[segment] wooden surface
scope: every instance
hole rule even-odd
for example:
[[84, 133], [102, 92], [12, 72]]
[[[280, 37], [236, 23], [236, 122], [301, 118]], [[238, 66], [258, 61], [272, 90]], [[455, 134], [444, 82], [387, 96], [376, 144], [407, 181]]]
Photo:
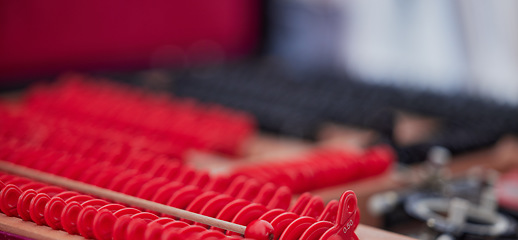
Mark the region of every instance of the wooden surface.
[[394, 233], [389, 232], [382, 230], [369, 226], [360, 224], [356, 230], [355, 232], [359, 238], [361, 240], [410, 240], [415, 239], [409, 237]]
[[51, 240], [57, 239], [76, 240], [80, 240], [85, 238], [75, 235], [71, 235], [64, 231], [53, 230], [52, 228], [45, 226], [39, 226], [32, 222], [24, 221], [22, 219], [14, 217], [8, 217], [0, 212], [0, 231], [12, 233], [21, 236], [27, 237], [32, 239]]
[[[50, 240], [84, 240], [83, 236], [71, 235], [63, 231], [54, 230], [49, 227], [36, 225], [36, 223], [24, 221], [19, 218], [13, 217], [8, 217], [5, 215], [0, 213], [0, 231], [8, 232], [33, 239]], [[409, 240], [414, 239], [407, 237], [360, 224], [355, 232], [361, 240]]]

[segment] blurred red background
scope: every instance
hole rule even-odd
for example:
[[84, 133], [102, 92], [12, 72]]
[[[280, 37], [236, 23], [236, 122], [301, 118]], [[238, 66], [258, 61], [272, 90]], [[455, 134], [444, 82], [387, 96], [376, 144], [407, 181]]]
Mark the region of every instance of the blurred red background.
[[120, 70], [191, 65], [208, 61], [230, 60], [251, 54], [257, 49], [260, 25], [260, 2], [255, 0], [226, 0], [212, 1], [206, 0], [190, 1], [170, 0], [148, 1], [72, 1], [62, 0], [46, 1], [28, 0], [16, 1], [0, 0], [0, 79], [10, 80], [44, 76], [71, 70]]

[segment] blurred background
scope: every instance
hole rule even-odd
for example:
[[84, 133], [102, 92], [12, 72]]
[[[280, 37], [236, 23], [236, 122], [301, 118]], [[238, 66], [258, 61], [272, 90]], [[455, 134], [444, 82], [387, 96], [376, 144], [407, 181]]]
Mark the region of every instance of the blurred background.
[[282, 56], [299, 71], [303, 69], [332, 67], [340, 71], [349, 73], [359, 79], [382, 84], [395, 84], [399, 86], [426, 89], [454, 94], [460, 93], [489, 98], [512, 104], [517, 104], [517, 45], [517, 3], [513, 1], [404, 1], [394, 0], [381, 3], [374, 1], [352, 1], [282, 1], [271, 8], [275, 17], [271, 48], [274, 55]]
[[[344, 1], [257, 1], [249, 0], [199, 1], [191, 4], [174, 1], [157, 1], [152, 3], [88, 1], [73, 2], [56, 0], [51, 2], [1, 0], [0, 8], [0, 87], [5, 90], [20, 89], [36, 81], [51, 80], [64, 73], [77, 72], [106, 77], [151, 89], [220, 104], [253, 113], [263, 131], [308, 139], [315, 139], [330, 132], [322, 129], [329, 123], [376, 130], [397, 148], [402, 162], [420, 162], [431, 145], [443, 145], [455, 153], [491, 145], [503, 136], [516, 132], [518, 93], [518, 3], [512, 0], [494, 1], [417, 1], [391, 0], [381, 2], [352, 0]], [[398, 127], [408, 118], [427, 125], [419, 131]]]
[[454, 94], [458, 93], [487, 98], [514, 105], [518, 102], [517, 63], [517, 3], [511, 0], [497, 1], [480, 0], [474, 1], [416, 1], [392, 0], [379, 3], [372, 1], [236, 1], [226, 0], [217, 4], [208, 1], [186, 4], [173, 1], [158, 1], [154, 3], [106, 3], [98, 1], [70, 3], [66, 1], [55, 1], [43, 4], [36, 1], [1, 1], [0, 42], [0, 77], [18, 81], [30, 78], [42, 78], [70, 70], [94, 71], [121, 70], [127, 71], [154, 68], [182, 68], [200, 64], [210, 65], [248, 58], [273, 58], [285, 64], [284, 70], [297, 72], [331, 70], [349, 74], [356, 79], [380, 84], [423, 89]]

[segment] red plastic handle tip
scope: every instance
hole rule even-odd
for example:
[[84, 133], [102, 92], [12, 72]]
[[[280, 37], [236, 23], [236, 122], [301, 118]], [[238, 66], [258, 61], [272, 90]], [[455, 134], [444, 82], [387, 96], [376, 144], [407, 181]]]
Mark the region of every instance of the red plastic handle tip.
[[273, 240], [274, 233], [274, 229], [272, 225], [268, 222], [264, 220], [256, 220], [247, 225], [245, 232], [245, 236], [246, 238], [250, 238], [258, 240]]

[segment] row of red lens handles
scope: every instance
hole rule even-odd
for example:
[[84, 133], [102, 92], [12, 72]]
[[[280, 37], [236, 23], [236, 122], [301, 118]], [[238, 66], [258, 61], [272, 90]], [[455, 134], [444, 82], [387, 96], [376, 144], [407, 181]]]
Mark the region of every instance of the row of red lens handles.
[[[90, 196], [8, 174], [1, 174], [0, 208], [6, 215], [19, 217], [27, 221], [32, 221], [40, 225], [47, 225], [54, 229], [64, 230], [72, 234], [79, 234], [85, 238], [108, 239], [243, 239], [235, 233], [193, 222], [168, 216], [159, 217], [160, 214], [144, 211]], [[264, 220], [270, 222], [274, 229], [274, 239], [358, 239], [354, 233], [359, 220], [356, 198], [353, 192], [347, 191], [342, 196], [339, 202], [335, 200], [329, 202], [325, 207], [321, 198], [306, 193], [300, 196], [294, 205], [287, 210], [280, 208], [267, 209], [264, 205], [211, 192], [205, 192], [198, 197], [188, 206], [187, 210], [194, 208], [202, 208], [202, 214], [206, 211], [219, 213], [218, 217], [228, 221], [228, 217], [235, 216], [232, 222], [245, 225], [255, 220]]]
[[[5, 160], [8, 154], [23, 151], [27, 144], [38, 146], [41, 150], [26, 158], [42, 159], [50, 153], [65, 153], [79, 156], [83, 159], [77, 162], [79, 171], [85, 171], [80, 166], [84, 165], [91, 159], [103, 159], [103, 164], [98, 164], [100, 169], [107, 169], [106, 164], [111, 164], [113, 168], [121, 167], [130, 168], [129, 164], [140, 165], [135, 168], [144, 168], [154, 166], [158, 163], [165, 163], [161, 165], [171, 165], [173, 160], [163, 156], [149, 149], [141, 153], [133, 150], [132, 146], [128, 145], [125, 149], [115, 147], [125, 145], [123, 143], [85, 134], [70, 134], [68, 130], [59, 130], [28, 116], [7, 118], [1, 120], [8, 125], [0, 128], [0, 140], [5, 143], [0, 149], [0, 156]], [[294, 161], [283, 161], [235, 169], [232, 174], [236, 176], [244, 175], [264, 183], [271, 182], [280, 185], [288, 186], [292, 190], [298, 193], [358, 179], [378, 174], [386, 170], [393, 160], [392, 151], [388, 146], [374, 146], [361, 155], [350, 153], [340, 150], [328, 150], [324, 149], [316, 150]], [[86, 164], [89, 171], [95, 173], [92, 164]], [[60, 161], [60, 157], [51, 156], [52, 161]], [[71, 159], [65, 159], [62, 164], [71, 163]], [[71, 135], [75, 137], [62, 138], [63, 135]], [[159, 170], [169, 168], [158, 166]], [[134, 139], [130, 137], [118, 139]], [[145, 172], [150, 169], [141, 169]], [[56, 167], [62, 167], [59, 163]], [[123, 168], [116, 171], [121, 172]], [[44, 160], [41, 164], [46, 164]]]
[[[207, 174], [194, 171], [178, 164], [171, 164], [171, 162], [149, 161], [143, 161], [135, 159], [128, 159], [124, 162], [116, 162], [119, 167], [109, 162], [91, 158], [62, 158], [56, 161], [55, 155], [47, 149], [29, 148], [23, 148], [12, 146], [12, 148], [4, 148], [1, 155], [12, 162], [18, 164], [107, 188], [143, 198], [200, 213], [209, 216], [244, 224], [254, 219], [250, 213], [254, 213], [258, 218], [262, 212], [271, 218], [276, 217], [275, 213], [282, 213], [278, 211], [266, 214], [267, 210], [278, 208], [287, 209], [292, 195], [286, 187], [277, 188], [271, 184], [262, 185], [255, 181], [240, 176], [233, 179], [218, 178], [210, 179]], [[320, 198], [314, 197], [310, 208], [303, 204], [305, 197], [300, 197], [299, 204], [295, 204], [290, 211], [317, 218], [324, 204]], [[293, 215], [286, 214], [276, 219], [271, 219], [276, 226], [277, 235], [281, 236], [284, 224], [289, 223]], [[217, 192], [225, 192], [218, 196]], [[334, 220], [326, 218], [330, 223]]]
[[128, 130], [142, 133], [146, 135], [159, 135], [170, 140], [181, 140], [199, 148], [227, 153], [235, 154], [242, 142], [254, 134], [256, 129], [254, 119], [247, 114], [215, 105], [203, 104], [190, 100], [185, 100], [162, 96], [157, 96], [135, 89], [113, 83], [93, 81], [81, 76], [75, 76], [64, 78], [53, 85], [32, 88], [28, 93], [25, 103], [22, 107], [28, 110], [64, 119], [87, 120], [89, 124], [100, 124], [108, 128]]
[[[101, 162], [93, 161], [94, 158], [63, 159], [53, 158], [57, 155], [48, 155], [49, 149], [27, 153], [22, 151], [24, 156], [13, 156], [13, 151], [19, 153], [23, 148], [16, 146], [0, 154], [7, 160], [10, 156], [12, 162], [107, 188], [180, 208], [244, 225], [248, 222], [259, 217], [266, 220], [270, 220], [275, 230], [276, 238], [281, 237], [287, 238], [297, 232], [288, 227], [293, 223], [305, 225], [309, 224], [304, 220], [296, 221], [303, 216], [322, 221], [314, 222], [337, 222], [332, 218], [333, 214], [325, 214], [326, 209], [331, 209], [338, 203], [329, 203], [325, 209], [321, 198], [302, 195], [294, 206], [287, 211], [291, 197], [290, 191], [285, 187], [277, 188], [271, 184], [261, 185], [256, 181], [238, 177], [232, 179], [218, 178], [212, 179], [205, 173], [199, 172], [164, 161], [138, 161], [134, 159], [113, 159]], [[56, 195], [47, 192], [47, 197], [39, 197], [39, 206], [46, 206]], [[76, 197], [65, 195], [57, 198], [57, 207]], [[353, 233], [349, 229], [356, 226], [351, 222], [347, 222], [342, 229], [343, 233]], [[87, 237], [97, 237], [93, 231], [80, 231], [78, 227], [77, 233]], [[52, 218], [56, 224], [66, 217], [56, 221], [58, 214], [54, 214]], [[96, 201], [92, 201], [90, 210], [96, 210]], [[79, 207], [88, 201], [73, 200], [69, 202], [80, 202]], [[47, 222], [47, 218], [43, 217], [44, 221], [38, 223], [53, 226]], [[78, 221], [73, 221], [68, 225], [79, 226]], [[45, 216], [44, 210], [34, 216]], [[118, 210], [110, 211], [116, 219], [115, 214]], [[88, 224], [82, 223], [87, 229], [91, 229]], [[32, 198], [28, 205], [30, 211], [32, 204]], [[219, 228], [214, 231], [224, 234]], [[84, 213], [86, 217], [96, 215]], [[298, 231], [307, 229], [299, 226]], [[61, 225], [66, 231], [66, 223]], [[172, 231], [172, 236], [180, 231]], [[19, 184], [20, 190], [26, 190]], [[134, 236], [130, 234], [122, 237]], [[40, 157], [47, 156], [46, 160]], [[326, 229], [324, 226], [317, 229]], [[328, 210], [332, 213], [336, 211]]]

